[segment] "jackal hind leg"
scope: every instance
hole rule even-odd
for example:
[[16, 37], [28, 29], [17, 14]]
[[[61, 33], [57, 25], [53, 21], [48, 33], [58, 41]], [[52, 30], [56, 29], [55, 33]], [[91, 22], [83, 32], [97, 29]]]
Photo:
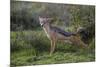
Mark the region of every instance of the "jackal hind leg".
[[79, 46], [83, 48], [86, 48], [87, 46], [87, 44], [86, 44], [82, 41], [80, 37], [76, 37], [76, 41]]
[[88, 46], [83, 42], [79, 36], [72, 36], [70, 40], [72, 40], [70, 41], [74, 43], [72, 44], [75, 44], [79, 46], [84, 48]]
[[81, 39], [77, 40], [79, 41], [79, 45], [84, 48], [86, 48], [88, 45], [84, 43]]

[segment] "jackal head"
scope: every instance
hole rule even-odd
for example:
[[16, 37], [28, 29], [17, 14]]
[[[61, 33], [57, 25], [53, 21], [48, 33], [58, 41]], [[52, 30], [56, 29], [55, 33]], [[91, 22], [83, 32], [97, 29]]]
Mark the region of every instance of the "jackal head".
[[44, 17], [40, 17], [39, 15], [39, 20], [40, 24], [42, 27], [46, 24], [49, 24], [53, 18]]

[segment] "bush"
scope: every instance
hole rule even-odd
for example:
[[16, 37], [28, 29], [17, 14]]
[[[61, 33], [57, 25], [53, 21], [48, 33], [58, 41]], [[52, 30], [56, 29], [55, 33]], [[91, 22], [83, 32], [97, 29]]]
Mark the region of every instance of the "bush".
[[13, 52], [14, 51], [18, 51], [24, 49], [29, 49], [33, 48], [37, 51], [43, 51], [48, 50], [48, 45], [49, 47], [48, 43], [49, 43], [48, 39], [45, 38], [47, 38], [46, 35], [43, 34], [43, 32], [37, 31], [38, 32], [30, 31], [22, 31], [20, 32], [11, 32], [11, 51]]

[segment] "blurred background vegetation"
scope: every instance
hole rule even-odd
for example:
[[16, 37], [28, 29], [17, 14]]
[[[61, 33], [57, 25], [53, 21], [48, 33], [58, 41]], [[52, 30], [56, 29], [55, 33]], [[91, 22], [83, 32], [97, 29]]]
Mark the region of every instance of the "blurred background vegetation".
[[[28, 65], [45, 64], [63, 63], [81, 62], [90, 61], [94, 61], [95, 59], [95, 6], [91, 5], [82, 5], [64, 4], [47, 3], [33, 2], [13, 1], [11, 1], [11, 38], [11, 66], [22, 65]], [[84, 28], [87, 33], [88, 33], [89, 37], [87, 37], [87, 38], [89, 42], [89, 48], [84, 50], [76, 46], [73, 46], [69, 44], [67, 46], [66, 43], [57, 43], [56, 52], [57, 53], [53, 53], [55, 54], [51, 56], [47, 55], [49, 54], [50, 45], [50, 41], [47, 38], [39, 23], [38, 17], [42, 15], [48, 16], [54, 18], [53, 22], [51, 24], [59, 27], [65, 30], [66, 31], [76, 32], [79, 27], [80, 27]]]

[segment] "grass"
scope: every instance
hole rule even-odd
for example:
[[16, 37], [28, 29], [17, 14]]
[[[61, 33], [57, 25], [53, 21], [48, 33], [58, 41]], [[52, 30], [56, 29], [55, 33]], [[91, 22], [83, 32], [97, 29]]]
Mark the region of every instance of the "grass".
[[15, 32], [11, 32], [11, 65], [12, 67], [15, 66], [31, 65], [36, 65], [49, 64], [53, 64], [68, 63], [86, 62], [96, 61], [95, 60], [95, 44], [94, 46], [95, 40], [93, 39], [94, 40], [90, 43], [89, 48], [83, 49], [76, 46], [73, 46], [69, 44], [65, 43], [57, 43], [56, 49], [52, 56], [49, 55], [50, 43], [50, 42], [47, 37], [44, 33], [45, 32], [38, 30], [40, 31], [36, 30], [38, 31], [27, 31]]

